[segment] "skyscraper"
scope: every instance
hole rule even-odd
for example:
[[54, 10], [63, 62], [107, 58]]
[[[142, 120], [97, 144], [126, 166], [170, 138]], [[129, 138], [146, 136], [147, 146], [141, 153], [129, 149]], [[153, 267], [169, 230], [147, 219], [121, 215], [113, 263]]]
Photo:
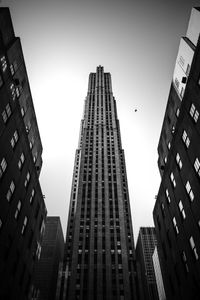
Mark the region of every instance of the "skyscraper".
[[35, 262], [39, 258], [41, 249], [41, 240], [45, 225], [46, 209], [39, 181], [39, 176], [42, 164], [42, 146], [32, 99], [24, 60], [21, 46], [20, 39], [15, 36], [9, 10], [8, 8], [0, 8], [0, 199], [0, 295], [0, 299], [28, 299], [31, 295], [33, 288], [33, 277]]
[[191, 14], [186, 36], [181, 39], [173, 76], [173, 78], [168, 101], [161, 133], [158, 148], [159, 157], [158, 164], [161, 176], [161, 183], [153, 213], [158, 243], [158, 250], [164, 282], [166, 295], [166, 299], [199, 299], [200, 291], [200, 206], [199, 198], [200, 192], [200, 125], [199, 120], [200, 106], [199, 102], [200, 96], [200, 44], [199, 40], [200, 26], [200, 8], [193, 8]]
[[154, 227], [142, 227], [140, 228], [136, 247], [136, 258], [137, 260], [140, 264], [141, 269], [142, 287], [143, 285], [144, 299], [147, 300], [158, 300], [158, 294], [155, 275], [153, 264], [152, 256], [154, 252], [156, 245], [157, 245], [157, 241]]
[[136, 273], [134, 244], [126, 172], [124, 153], [122, 148], [119, 124], [117, 116], [116, 102], [112, 92], [111, 77], [110, 73], [104, 73], [103, 67], [99, 65], [95, 73], [90, 73], [87, 96], [85, 100], [84, 115], [81, 125], [79, 143], [75, 158], [69, 214], [64, 257], [64, 265], [60, 299], [127, 299], [136, 299]]
[[59, 266], [63, 259], [64, 245], [64, 240], [63, 233], [61, 225], [60, 218], [55, 216], [48, 216], [46, 221], [44, 237], [41, 246], [42, 246], [40, 259], [36, 265], [35, 284], [39, 291], [39, 295], [38, 300], [55, 300], [56, 292], [57, 279], [59, 268]]

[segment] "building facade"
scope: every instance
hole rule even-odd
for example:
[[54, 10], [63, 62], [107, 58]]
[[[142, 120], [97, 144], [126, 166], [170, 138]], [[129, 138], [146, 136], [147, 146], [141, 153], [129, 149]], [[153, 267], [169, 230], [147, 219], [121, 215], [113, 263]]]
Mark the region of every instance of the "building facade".
[[57, 280], [59, 269], [60, 264], [63, 260], [64, 246], [64, 239], [60, 219], [59, 217], [51, 216], [47, 216], [46, 222], [44, 236], [41, 246], [41, 256], [39, 260], [36, 265], [35, 284], [39, 291], [38, 300], [55, 300], [57, 285]]
[[79, 144], [75, 158], [69, 214], [64, 257], [61, 288], [61, 295], [59, 299], [125, 299], [137, 299], [135, 254], [133, 236], [125, 162], [124, 153], [122, 148], [119, 124], [117, 116], [116, 102], [112, 92], [111, 79], [110, 73], [104, 73], [103, 67], [99, 66], [95, 73], [89, 74], [89, 83], [87, 96], [85, 101], [84, 116], [81, 125]]
[[153, 262], [154, 270], [156, 281], [157, 288], [159, 299], [160, 300], [166, 300], [166, 296], [164, 287], [162, 274], [160, 266], [160, 262], [157, 249], [157, 246], [156, 246], [153, 253], [152, 258]]
[[158, 243], [158, 250], [164, 282], [166, 295], [167, 299], [199, 299], [200, 289], [200, 205], [199, 201], [200, 187], [200, 128], [199, 117], [200, 107], [199, 103], [200, 91], [200, 45], [198, 40], [200, 31], [200, 8], [193, 8], [190, 19], [186, 36], [181, 39], [168, 101], [158, 147], [158, 164], [161, 176], [161, 183], [153, 213]]
[[154, 227], [142, 227], [140, 228], [136, 247], [136, 259], [140, 264], [141, 273], [141, 277], [143, 289], [143, 293], [142, 298], [143, 296], [145, 300], [158, 300], [158, 294], [156, 281], [153, 263], [152, 256], [154, 252], [155, 248], [157, 244], [157, 241]]
[[0, 198], [1, 196], [0, 206], [0, 299], [30, 299], [33, 288], [32, 284], [35, 262], [40, 257], [42, 235], [44, 230], [46, 214], [46, 209], [42, 193], [39, 182], [39, 176], [42, 164], [42, 147], [31, 94], [24, 60], [21, 46], [20, 39], [15, 36], [11, 19], [10, 13], [8, 8], [0, 8]]

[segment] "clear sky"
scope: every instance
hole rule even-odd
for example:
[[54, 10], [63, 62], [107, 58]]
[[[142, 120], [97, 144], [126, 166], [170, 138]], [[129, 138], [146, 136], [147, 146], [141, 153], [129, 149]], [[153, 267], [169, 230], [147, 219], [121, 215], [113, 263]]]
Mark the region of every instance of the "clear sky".
[[88, 85], [88, 76], [90, 72], [95, 72], [98, 65], [103, 65], [106, 72], [110, 72], [112, 76], [113, 93], [116, 99], [122, 138], [122, 144], [125, 152], [134, 234], [136, 239], [140, 226], [153, 226], [152, 212], [160, 182], [157, 165], [157, 147], [166, 105], [176, 57], [181, 36], [185, 35], [192, 6], [198, 6], [199, 1], [189, 0], [98, 0], [2, 0], [0, 5], [10, 7], [15, 33], [21, 40], [26, 66], [43, 146], [43, 167], [40, 179], [49, 215], [60, 215], [65, 235], [67, 221], [75, 151], [78, 145], [80, 123], [83, 113], [83, 107]]

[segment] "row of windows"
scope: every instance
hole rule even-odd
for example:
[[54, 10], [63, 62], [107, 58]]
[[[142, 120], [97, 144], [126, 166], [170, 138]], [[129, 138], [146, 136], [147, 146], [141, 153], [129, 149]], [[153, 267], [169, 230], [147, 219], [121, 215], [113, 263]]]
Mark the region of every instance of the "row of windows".
[[[189, 113], [192, 118], [193, 119], [196, 124], [199, 118], [199, 112], [193, 102], [190, 107]], [[190, 139], [187, 132], [185, 131], [187, 130], [184, 130], [182, 135], [182, 139], [187, 148], [189, 147], [190, 143]], [[179, 117], [180, 111], [179, 107], [178, 109], [177, 107], [176, 116]], [[167, 146], [170, 151], [171, 147], [171, 142], [169, 141], [167, 145]], [[172, 131], [172, 135], [175, 131], [175, 126], [172, 126], [171, 133]], [[166, 164], [167, 162], [167, 158], [166, 156], [164, 160], [165, 162]]]

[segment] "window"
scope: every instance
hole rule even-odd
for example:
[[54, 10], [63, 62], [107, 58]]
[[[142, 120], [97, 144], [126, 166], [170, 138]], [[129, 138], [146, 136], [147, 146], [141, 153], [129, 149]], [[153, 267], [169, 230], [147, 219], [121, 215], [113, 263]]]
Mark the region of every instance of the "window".
[[194, 104], [192, 102], [190, 109], [190, 114], [193, 119], [195, 122], [196, 124], [197, 122], [199, 117], [199, 113]]
[[176, 182], [174, 176], [174, 175], [171, 171], [170, 178], [172, 183], [175, 188], [176, 186]]
[[171, 201], [168, 189], [165, 190], [167, 191], [165, 191], [168, 203], [172, 202]]
[[200, 175], [200, 162], [198, 158], [196, 158], [194, 164], [194, 166], [195, 170], [199, 177]]
[[10, 85], [10, 90], [12, 97], [13, 102], [15, 100], [17, 95], [16, 96], [16, 91], [15, 86], [12, 82]]
[[21, 107], [21, 112], [22, 118], [25, 114], [25, 112], [23, 107]]
[[182, 260], [186, 273], [190, 272], [189, 271], [188, 265], [187, 262], [187, 258], [185, 252], [183, 251], [181, 256]]
[[24, 153], [22, 151], [20, 158], [18, 162], [18, 167], [21, 171], [21, 169], [24, 163], [25, 159]]
[[20, 212], [21, 210], [21, 206], [22, 204], [20, 200], [19, 199], [15, 213], [15, 219], [17, 220]]
[[20, 91], [19, 87], [16, 87], [15, 91], [16, 93], [17, 98], [21, 97], [20, 96]]
[[42, 220], [40, 228], [40, 234], [43, 235], [45, 231], [45, 222], [46, 221]]
[[7, 197], [8, 202], [10, 202], [10, 200], [13, 194], [15, 189], [15, 185], [13, 181], [11, 181], [9, 188], [7, 192], [6, 199]]
[[26, 131], [28, 134], [31, 128], [31, 124], [29, 120], [26, 125]]
[[8, 103], [5, 108], [5, 109], [2, 113], [2, 118], [4, 122], [5, 124], [9, 118], [11, 114], [11, 108], [9, 103]]
[[184, 88], [182, 86], [180, 94], [181, 100], [183, 98], [184, 94]]
[[15, 131], [12, 138], [11, 139], [10, 143], [11, 143], [12, 148], [14, 148], [19, 138], [17, 130], [15, 130]]
[[178, 107], [176, 111], [176, 116], [179, 117], [180, 113], [180, 109]]
[[26, 188], [30, 180], [30, 174], [28, 170], [24, 183], [24, 185]]
[[161, 204], [161, 210], [163, 218], [165, 217], [165, 207], [163, 201]]
[[25, 228], [26, 230], [28, 219], [26, 215], [24, 218], [24, 219], [21, 232], [22, 236], [25, 232]]
[[39, 242], [37, 242], [36, 254], [35, 252], [35, 254], [37, 259], [39, 260], [40, 259], [41, 251], [41, 246]]
[[177, 78], [175, 78], [175, 84], [178, 90], [179, 86], [179, 82]]
[[14, 75], [15, 72], [14, 67], [11, 63], [10, 67], [11, 75]]
[[4, 157], [1, 161], [0, 166], [0, 178], [1, 178], [3, 174], [6, 170], [7, 166], [7, 163], [5, 158]]
[[7, 64], [5, 56], [3, 56], [0, 58], [2, 71], [5, 72], [7, 68]]
[[179, 208], [181, 215], [182, 219], [185, 219], [186, 217], [185, 211], [184, 210], [182, 201], [180, 200], [178, 205], [179, 207]]
[[174, 216], [172, 222], [173, 220], [173, 224], [176, 234], [179, 234], [179, 231], [176, 219]]
[[194, 199], [194, 193], [193, 192], [189, 181], [187, 181], [185, 186], [187, 193], [189, 196], [191, 201], [195, 200]]
[[190, 144], [190, 140], [188, 136], [186, 131], [184, 130], [182, 135], [182, 139], [187, 148], [188, 148]]
[[187, 64], [186, 73], [187, 76], [189, 76], [190, 70], [190, 64]]
[[189, 240], [190, 246], [194, 256], [197, 261], [198, 259], [198, 255], [196, 247], [193, 236], [191, 236]]
[[32, 204], [35, 193], [34, 187], [31, 192], [31, 195], [29, 200], [30, 202], [30, 204]]
[[178, 152], [176, 155], [176, 161], [179, 167], [179, 169], [182, 169], [182, 165], [183, 167], [182, 161]]

